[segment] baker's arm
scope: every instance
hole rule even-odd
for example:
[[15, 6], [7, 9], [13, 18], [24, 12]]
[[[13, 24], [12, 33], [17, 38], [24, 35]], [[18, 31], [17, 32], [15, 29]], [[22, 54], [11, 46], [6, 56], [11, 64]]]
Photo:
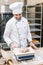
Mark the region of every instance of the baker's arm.
[[29, 24], [27, 24], [28, 28], [28, 39], [29, 43], [32, 48], [37, 49], [37, 48], [32, 42], [32, 38], [30, 29]]
[[32, 48], [37, 50], [38, 48], [31, 42], [30, 41], [30, 45]]
[[15, 44], [10, 38], [11, 31], [11, 27], [9, 23], [7, 23], [5, 27], [4, 35], [3, 36], [4, 40], [10, 48], [10, 46], [13, 47], [14, 46], [15, 47], [14, 43]]

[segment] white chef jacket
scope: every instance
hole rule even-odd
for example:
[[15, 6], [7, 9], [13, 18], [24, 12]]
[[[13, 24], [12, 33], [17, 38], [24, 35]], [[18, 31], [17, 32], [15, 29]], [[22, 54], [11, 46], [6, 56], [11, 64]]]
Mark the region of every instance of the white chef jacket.
[[21, 20], [17, 21], [19, 20], [16, 20], [13, 16], [7, 23], [5, 29], [3, 37], [5, 41], [8, 45], [9, 47], [10, 43], [14, 42], [12, 43], [17, 44], [18, 47], [23, 46], [21, 47], [26, 47], [28, 45], [27, 40], [27, 38], [30, 43], [32, 40], [32, 39], [29, 26], [27, 19], [23, 17], [21, 17]]

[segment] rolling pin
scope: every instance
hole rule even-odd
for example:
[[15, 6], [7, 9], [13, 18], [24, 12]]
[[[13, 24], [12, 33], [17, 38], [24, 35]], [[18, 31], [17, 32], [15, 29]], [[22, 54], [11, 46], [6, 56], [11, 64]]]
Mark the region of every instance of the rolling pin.
[[9, 54], [5, 51], [1, 49], [1, 53], [3, 58], [5, 59], [6, 63], [6, 64], [11, 65], [13, 65], [13, 62]]

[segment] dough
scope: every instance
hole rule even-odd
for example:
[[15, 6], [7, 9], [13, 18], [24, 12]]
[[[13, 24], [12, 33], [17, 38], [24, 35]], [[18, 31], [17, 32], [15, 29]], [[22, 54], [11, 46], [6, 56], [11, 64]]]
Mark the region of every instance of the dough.
[[27, 48], [22, 48], [21, 51], [23, 53], [29, 52], [29, 49]]

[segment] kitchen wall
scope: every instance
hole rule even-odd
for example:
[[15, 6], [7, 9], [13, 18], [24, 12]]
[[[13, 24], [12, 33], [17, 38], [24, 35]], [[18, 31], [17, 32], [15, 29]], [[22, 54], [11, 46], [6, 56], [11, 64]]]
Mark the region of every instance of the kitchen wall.
[[43, 1], [43, 0], [27, 0], [27, 5], [36, 5], [34, 4], [42, 3]]
[[20, 2], [19, 1], [21, 2], [25, 0], [9, 0], [9, 2], [10, 4], [14, 2], [18, 2], [16, 1]]
[[[35, 4], [43, 2], [43, 0], [27, 0], [27, 2], [28, 5], [35, 5]], [[9, 4], [10, 4], [17, 1], [26, 1], [26, 0], [9, 0]], [[4, 5], [5, 4], [4, 0], [0, 0], [0, 5]]]
[[0, 0], [0, 5], [3, 5], [4, 4], [4, 0]]
[[[23, 0], [7, 0], [9, 1], [9, 5], [10, 4], [17, 1], [25, 1]], [[0, 5], [4, 5], [5, 4], [4, 0], [0, 0]]]

